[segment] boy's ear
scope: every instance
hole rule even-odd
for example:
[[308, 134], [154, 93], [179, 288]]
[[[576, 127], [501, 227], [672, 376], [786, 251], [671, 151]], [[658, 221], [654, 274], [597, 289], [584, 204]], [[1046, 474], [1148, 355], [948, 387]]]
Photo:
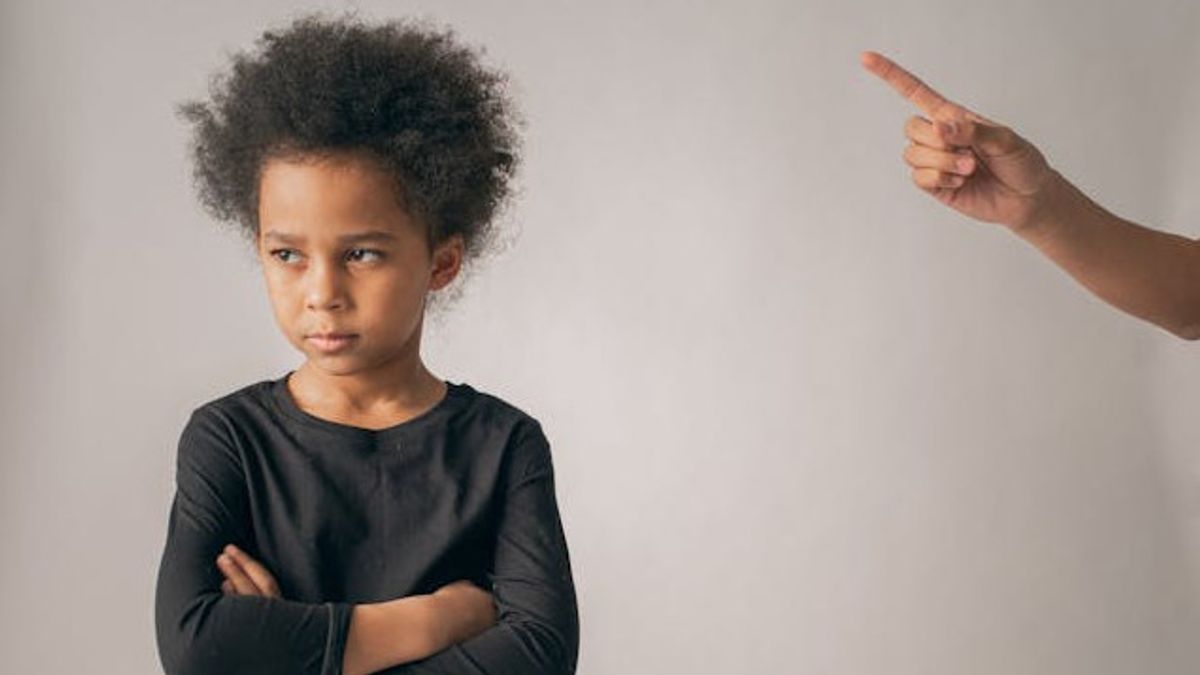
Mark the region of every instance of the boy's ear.
[[431, 273], [431, 290], [438, 290], [449, 284], [457, 275], [461, 267], [465, 251], [465, 247], [461, 235], [455, 234], [438, 245], [433, 252], [433, 263]]

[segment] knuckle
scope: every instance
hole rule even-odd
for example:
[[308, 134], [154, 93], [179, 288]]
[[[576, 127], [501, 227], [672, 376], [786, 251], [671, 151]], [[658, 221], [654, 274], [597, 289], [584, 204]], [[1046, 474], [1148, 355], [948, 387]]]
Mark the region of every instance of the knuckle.
[[918, 166], [918, 160], [919, 148], [914, 144], [909, 144], [904, 150], [902, 154], [904, 161], [914, 168]]

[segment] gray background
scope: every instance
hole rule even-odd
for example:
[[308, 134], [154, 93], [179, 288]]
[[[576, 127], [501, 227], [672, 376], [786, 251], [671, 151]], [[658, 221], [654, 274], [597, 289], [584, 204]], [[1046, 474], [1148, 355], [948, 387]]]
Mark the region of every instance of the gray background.
[[[1043, 149], [1054, 165], [1117, 214], [1166, 230], [1200, 235], [1198, 6], [1190, 2], [623, 2], [380, 2], [359, 4], [365, 16], [422, 15], [450, 25], [510, 74], [530, 127], [521, 199], [503, 220], [513, 245], [472, 278], [460, 303], [426, 334], [425, 356], [435, 374], [496, 393], [535, 414], [551, 438], [582, 614], [581, 675], [756, 673], [935, 675], [1194, 673], [1200, 660], [1200, 433], [1193, 422], [1200, 389], [1199, 347], [1108, 308], [1006, 230], [961, 218], [913, 187], [902, 159], [904, 119], [915, 110], [858, 66], [860, 49], [888, 53], [952, 98], [1013, 126]], [[259, 272], [237, 239], [210, 222], [195, 203], [175, 101], [203, 94], [208, 76], [265, 29], [312, 5], [277, 2], [28, 2], [0, 4], [0, 297], [2, 313], [0, 455], [0, 647], [8, 673], [159, 673], [153, 630], [153, 587], [172, 491], [175, 444], [188, 412], [202, 402], [300, 364], [272, 321]]]

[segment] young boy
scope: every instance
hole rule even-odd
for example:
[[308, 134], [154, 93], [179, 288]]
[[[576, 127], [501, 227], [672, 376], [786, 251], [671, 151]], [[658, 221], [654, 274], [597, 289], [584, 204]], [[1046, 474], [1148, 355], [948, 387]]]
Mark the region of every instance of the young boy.
[[167, 673], [219, 675], [362, 675], [369, 673], [570, 675], [575, 669], [579, 638], [578, 613], [568, 551], [557, 507], [549, 442], [536, 418], [492, 395], [433, 375], [421, 361], [420, 345], [425, 308], [486, 248], [492, 215], [508, 194], [518, 141], [502, 75], [486, 70], [447, 33], [395, 21], [378, 26], [310, 16], [263, 35], [261, 53], [235, 56], [232, 75], [218, 83], [211, 104], [191, 103], [180, 109], [195, 126], [195, 174], [203, 203], [220, 219], [235, 219], [260, 260], [275, 322], [305, 359], [299, 369], [243, 387], [194, 409], [179, 439], [174, 497], [156, 587], [155, 620], [160, 657]]

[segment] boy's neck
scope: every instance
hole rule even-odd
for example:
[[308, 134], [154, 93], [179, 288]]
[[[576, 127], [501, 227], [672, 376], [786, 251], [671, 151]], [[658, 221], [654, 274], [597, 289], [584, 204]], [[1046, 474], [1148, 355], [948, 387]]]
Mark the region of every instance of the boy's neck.
[[330, 373], [307, 361], [288, 378], [287, 386], [297, 404], [303, 409], [317, 416], [359, 426], [384, 427], [399, 423], [416, 416], [435, 405], [446, 394], [447, 384], [428, 370], [417, 354], [409, 358], [401, 358], [370, 371], [347, 374]]

